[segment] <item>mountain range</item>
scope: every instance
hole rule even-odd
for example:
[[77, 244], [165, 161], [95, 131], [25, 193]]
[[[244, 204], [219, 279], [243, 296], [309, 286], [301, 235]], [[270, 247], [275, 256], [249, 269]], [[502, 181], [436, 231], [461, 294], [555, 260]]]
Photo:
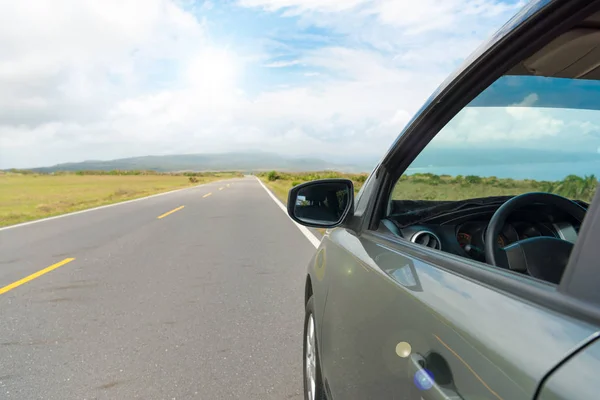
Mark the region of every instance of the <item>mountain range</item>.
[[[192, 171], [243, 171], [247, 172], [273, 170], [294, 172], [299, 171], [314, 171], [333, 170], [343, 172], [370, 172], [380, 159], [372, 157], [356, 157], [339, 154], [325, 158], [309, 157], [294, 157], [265, 152], [239, 152], [235, 153], [203, 154], [188, 154], [134, 157], [111, 160], [90, 160], [79, 162], [63, 163], [47, 167], [29, 168], [33, 171], [45, 173], [63, 171], [93, 170], [97, 171], [120, 170], [151, 170], [161, 172]], [[563, 163], [600, 162], [600, 154], [595, 152], [577, 153], [531, 149], [508, 148], [504, 149], [444, 148], [430, 147], [416, 158], [411, 164], [411, 168], [438, 168], [462, 166], [473, 168], [472, 174], [477, 174], [477, 167], [499, 165]]]
[[374, 166], [376, 161], [371, 165], [360, 166], [352, 163], [348, 164], [332, 162], [317, 158], [303, 158], [287, 157], [265, 152], [254, 152], [252, 153], [193, 154], [154, 156], [146, 156], [126, 158], [111, 160], [90, 160], [79, 162], [63, 163], [47, 167], [29, 168], [33, 171], [45, 173], [63, 171], [93, 170], [97, 171], [112, 170], [150, 170], [162, 172], [187, 171], [263, 171], [267, 170], [300, 171], [332, 170], [348, 172], [369, 172]]

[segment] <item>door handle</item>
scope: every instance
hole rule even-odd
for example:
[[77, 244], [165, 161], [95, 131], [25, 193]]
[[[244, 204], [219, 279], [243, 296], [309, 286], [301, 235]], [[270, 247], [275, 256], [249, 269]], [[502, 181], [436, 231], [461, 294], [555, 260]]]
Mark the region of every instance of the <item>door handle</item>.
[[[436, 353], [429, 353], [426, 358], [417, 353], [411, 353], [410, 358], [411, 369], [414, 384], [419, 390], [423, 400], [465, 400], [458, 393], [454, 384], [449, 366], [442, 356]], [[436, 375], [440, 375], [437, 383], [436, 381]]]

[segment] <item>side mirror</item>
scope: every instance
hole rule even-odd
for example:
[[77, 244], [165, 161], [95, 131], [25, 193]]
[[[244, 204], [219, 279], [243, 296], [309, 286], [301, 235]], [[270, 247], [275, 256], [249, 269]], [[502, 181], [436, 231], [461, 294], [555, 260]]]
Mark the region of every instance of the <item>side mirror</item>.
[[352, 181], [347, 179], [325, 179], [304, 183], [294, 187], [289, 191], [287, 207], [289, 216], [295, 221], [305, 226], [324, 228], [329, 228], [334, 227], [342, 223], [354, 207], [354, 189]]

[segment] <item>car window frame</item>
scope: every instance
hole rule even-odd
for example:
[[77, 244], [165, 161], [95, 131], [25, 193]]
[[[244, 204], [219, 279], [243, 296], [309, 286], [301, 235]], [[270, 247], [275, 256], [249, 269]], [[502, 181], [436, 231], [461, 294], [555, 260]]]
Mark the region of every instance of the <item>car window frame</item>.
[[373, 191], [374, 181], [376, 180], [375, 176], [377, 172], [377, 166], [369, 175], [365, 181], [363, 185], [355, 197], [354, 210], [354, 214], [357, 216], [362, 216], [367, 209], [370, 196]]
[[372, 235], [392, 243], [410, 256], [416, 257], [474, 280], [498, 290], [506, 291], [533, 302], [585, 321], [600, 325], [600, 301], [586, 292], [586, 298], [574, 293], [592, 272], [600, 272], [600, 266], [589, 265], [589, 260], [600, 255], [600, 251], [585, 245], [595, 235], [600, 235], [600, 210], [600, 200], [599, 196], [595, 196], [587, 212], [593, 218], [586, 218], [580, 232], [580, 236], [565, 272], [565, 279], [557, 286], [530, 279], [519, 279], [514, 274], [492, 267], [486, 268], [484, 264], [455, 255], [423, 247], [379, 229], [379, 222], [385, 218], [394, 185], [412, 162], [451, 119], [480, 93], [508, 71], [513, 65], [542, 47], [582, 18], [598, 8], [598, 2], [592, 3], [582, 0], [575, 0], [568, 2], [552, 2], [494, 44], [441, 90], [435, 94], [406, 126], [379, 165], [375, 191], [363, 218], [369, 221], [365, 235]]
[[379, 163], [373, 170], [355, 197], [354, 202], [354, 207], [353, 212], [349, 214], [345, 221], [340, 226], [348, 229], [359, 235], [368, 228], [371, 220], [373, 207], [375, 203], [375, 199], [380, 187], [381, 177], [382, 177], [384, 168]]
[[561, 280], [558, 290], [566, 295], [576, 298], [582, 302], [589, 304], [593, 304], [600, 308], [600, 275], [600, 267], [597, 260], [600, 259], [600, 248], [597, 244], [595, 239], [600, 238], [600, 184], [586, 212], [586, 216], [580, 229], [566, 269]]

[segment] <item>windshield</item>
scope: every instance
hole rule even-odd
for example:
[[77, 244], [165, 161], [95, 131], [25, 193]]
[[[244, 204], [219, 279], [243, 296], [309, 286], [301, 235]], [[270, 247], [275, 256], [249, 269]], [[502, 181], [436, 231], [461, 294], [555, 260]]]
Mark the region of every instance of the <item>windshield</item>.
[[413, 200], [461, 200], [494, 196], [509, 196], [536, 191], [555, 193], [573, 199], [590, 201], [595, 191], [600, 164], [600, 85], [598, 81], [528, 76], [504, 76], [483, 92], [449, 122], [414, 161], [396, 185], [392, 199]]

